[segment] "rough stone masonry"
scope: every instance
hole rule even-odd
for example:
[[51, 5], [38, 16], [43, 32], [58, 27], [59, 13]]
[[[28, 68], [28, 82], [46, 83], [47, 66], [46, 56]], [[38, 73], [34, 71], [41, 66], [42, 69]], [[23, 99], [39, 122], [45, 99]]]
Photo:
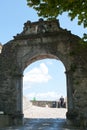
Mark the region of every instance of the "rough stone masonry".
[[15, 36], [14, 36], [13, 40], [10, 41], [3, 45], [2, 50], [0, 54], [0, 112], [4, 114], [0, 114], [0, 122], [1, 120], [0, 126], [7, 126], [14, 125], [12, 124], [18, 125], [22, 125], [23, 123], [23, 105], [22, 101], [23, 97], [23, 73], [26, 67], [30, 65], [32, 63], [38, 60], [46, 58], [56, 59], [61, 61], [64, 65], [66, 70], [65, 75], [66, 73], [66, 80], [67, 86], [66, 84], [67, 94], [67, 101], [68, 111], [66, 114], [66, 119], [70, 121], [72, 123], [76, 125], [76, 124], [84, 126], [87, 126], [87, 45], [81, 43], [81, 39], [78, 36], [71, 34], [71, 32], [61, 28], [59, 24], [58, 20], [48, 21], [44, 21], [43, 19], [39, 19], [39, 21], [35, 22], [27, 21], [24, 25], [23, 31]]

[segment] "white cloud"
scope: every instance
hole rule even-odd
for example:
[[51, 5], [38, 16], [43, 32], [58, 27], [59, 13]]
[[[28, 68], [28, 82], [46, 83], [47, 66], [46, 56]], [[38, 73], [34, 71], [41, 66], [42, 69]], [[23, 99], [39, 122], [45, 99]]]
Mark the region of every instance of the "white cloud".
[[47, 74], [48, 76], [48, 70], [47, 66], [43, 63], [40, 64], [40, 69], [43, 74], [46, 75]]
[[42, 62], [38, 68], [36, 68], [36, 67], [31, 70], [32, 71], [27, 72], [24, 76], [24, 84], [25, 82], [28, 83], [26, 82], [33, 83], [40, 83], [47, 82], [51, 79], [53, 78], [49, 75], [47, 66], [43, 63]]
[[26, 84], [24, 83], [23, 91], [24, 91], [31, 88], [32, 87], [28, 84]]
[[52, 65], [54, 63], [50, 60], [48, 60], [47, 63], [48, 65]]
[[36, 98], [36, 100], [58, 100], [60, 98], [61, 94], [56, 93], [58, 92], [50, 91], [52, 92], [39, 93], [31, 93], [25, 96], [28, 97], [31, 101], [35, 96]]

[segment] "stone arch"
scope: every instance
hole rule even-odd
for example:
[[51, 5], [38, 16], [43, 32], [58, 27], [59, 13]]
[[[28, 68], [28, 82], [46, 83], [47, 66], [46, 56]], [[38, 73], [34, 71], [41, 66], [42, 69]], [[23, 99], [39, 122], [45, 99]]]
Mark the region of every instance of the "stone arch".
[[80, 124], [81, 119], [87, 119], [87, 104], [86, 100], [87, 98], [86, 94], [87, 94], [86, 90], [87, 80], [87, 67], [86, 69], [87, 63], [87, 59], [85, 56], [87, 53], [86, 47], [83, 46], [80, 42], [80, 38], [72, 34], [68, 31], [61, 28], [60, 28], [59, 24], [57, 20], [53, 21], [45, 21], [41, 20], [38, 22], [31, 23], [29, 20], [28, 22], [24, 24], [24, 27], [23, 32], [14, 37], [14, 39], [5, 44], [2, 49], [2, 53], [0, 55], [0, 107], [0, 111], [3, 111], [5, 116], [6, 116], [5, 121], [7, 118], [8, 125], [10, 125], [14, 123], [17, 124], [22, 124], [23, 122], [22, 100], [22, 92], [23, 82], [22, 84], [23, 76], [23, 72], [26, 67], [33, 62], [38, 60], [41, 59], [48, 58], [52, 58], [60, 60], [64, 65], [66, 70], [67, 88], [68, 106], [67, 119], [68, 119], [75, 124], [76, 121]]

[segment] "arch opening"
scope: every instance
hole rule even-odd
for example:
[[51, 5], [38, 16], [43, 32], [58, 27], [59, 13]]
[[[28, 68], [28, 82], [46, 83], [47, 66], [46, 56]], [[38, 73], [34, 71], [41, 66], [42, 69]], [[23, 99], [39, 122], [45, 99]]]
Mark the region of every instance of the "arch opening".
[[[46, 59], [37, 60], [39, 61], [34, 62], [27, 67], [24, 72], [23, 85], [23, 109], [24, 117], [33, 118], [66, 118], [66, 114], [67, 108], [66, 109], [67, 104], [67, 100], [66, 83], [65, 68], [63, 64], [60, 60], [56, 59], [48, 58], [44, 58]], [[65, 105], [64, 106], [60, 106], [60, 97], [62, 96], [64, 97], [64, 101]], [[62, 111], [62, 113], [60, 116], [60, 111]], [[46, 112], [47, 110], [47, 114]]]

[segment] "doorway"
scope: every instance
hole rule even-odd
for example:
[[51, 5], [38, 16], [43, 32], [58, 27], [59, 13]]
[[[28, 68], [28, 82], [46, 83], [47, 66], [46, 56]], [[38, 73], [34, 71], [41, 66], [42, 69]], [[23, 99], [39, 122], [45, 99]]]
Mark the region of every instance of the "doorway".
[[[25, 117], [27, 116], [29, 118], [65, 118], [66, 113], [67, 109], [66, 107], [67, 105], [67, 98], [66, 85], [66, 81], [65, 68], [63, 64], [60, 60], [46, 58], [46, 59], [35, 61], [37, 62], [34, 62], [27, 67], [24, 72], [23, 85], [23, 109]], [[59, 100], [62, 95], [64, 97], [64, 101], [66, 104], [66, 106], [61, 108], [58, 106]], [[56, 104], [56, 106], [52, 106], [54, 105], [55, 102]]]

